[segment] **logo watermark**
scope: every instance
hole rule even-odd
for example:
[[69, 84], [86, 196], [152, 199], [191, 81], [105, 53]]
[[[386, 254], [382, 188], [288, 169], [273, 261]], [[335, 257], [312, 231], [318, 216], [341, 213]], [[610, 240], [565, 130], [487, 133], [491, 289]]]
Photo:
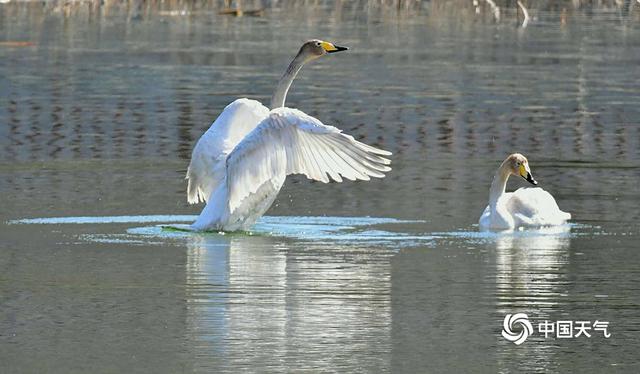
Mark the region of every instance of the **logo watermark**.
[[[589, 338], [596, 334], [601, 334], [605, 338], [610, 338], [612, 334], [608, 331], [609, 323], [607, 321], [565, 320], [551, 321], [545, 320], [537, 324], [537, 333], [546, 338], [568, 339], [577, 338]], [[528, 337], [534, 334], [534, 326], [525, 313], [506, 314], [503, 323], [502, 336], [507, 340], [517, 345], [524, 343]]]
[[[521, 344], [533, 333], [533, 329], [532, 325], [529, 321], [527, 315], [523, 313], [518, 313], [514, 314], [506, 314], [503, 324], [502, 336], [507, 340], [512, 342], [517, 345]], [[514, 327], [519, 325], [521, 329], [520, 333], [514, 332]]]

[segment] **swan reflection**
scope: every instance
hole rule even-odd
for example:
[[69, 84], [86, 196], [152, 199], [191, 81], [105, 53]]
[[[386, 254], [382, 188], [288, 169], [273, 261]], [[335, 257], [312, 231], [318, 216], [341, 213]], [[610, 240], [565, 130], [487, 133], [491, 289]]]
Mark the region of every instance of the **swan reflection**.
[[518, 308], [532, 312], [539, 308], [549, 307], [557, 304], [559, 296], [565, 293], [563, 280], [565, 276], [565, 267], [568, 261], [568, 250], [570, 243], [570, 225], [559, 226], [496, 234], [495, 242], [490, 245], [495, 246], [496, 254], [496, 277], [499, 312], [509, 313]]
[[[213, 362], [234, 367], [278, 367], [285, 362], [290, 369], [296, 369], [298, 363], [305, 362], [305, 366], [326, 370], [337, 370], [345, 365], [358, 365], [374, 370], [389, 367], [391, 321], [389, 251], [316, 243], [303, 244], [285, 239], [264, 236], [208, 235], [192, 235], [187, 240], [186, 284], [187, 288], [187, 338], [193, 342], [198, 364], [205, 368]], [[377, 352], [375, 359], [371, 359], [371, 352]]]
[[[536, 332], [537, 326], [536, 321], [551, 318], [551, 314], [558, 309], [562, 297], [567, 296], [566, 279], [568, 260], [568, 251], [570, 243], [570, 226], [564, 225], [539, 229], [497, 234], [495, 242], [490, 246], [495, 246], [496, 260], [496, 293], [498, 318], [503, 318], [506, 314], [522, 312], [529, 316]], [[548, 369], [547, 364], [554, 361], [553, 357], [556, 353], [556, 349], [543, 341], [539, 341], [529, 344], [524, 344], [513, 350], [513, 343], [502, 341], [504, 349], [498, 351], [498, 366], [507, 369], [514, 360], [529, 360], [536, 357], [536, 367], [540, 370]], [[535, 334], [528, 339], [540, 339]]]

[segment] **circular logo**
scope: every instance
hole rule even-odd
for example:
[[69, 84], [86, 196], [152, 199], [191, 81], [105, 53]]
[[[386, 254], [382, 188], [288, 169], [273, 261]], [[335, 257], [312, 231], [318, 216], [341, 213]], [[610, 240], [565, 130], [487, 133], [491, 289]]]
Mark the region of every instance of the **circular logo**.
[[[528, 319], [527, 315], [523, 313], [517, 313], [515, 314], [507, 314], [504, 319], [503, 324], [502, 336], [507, 340], [512, 342], [517, 345], [522, 344], [533, 332], [533, 328], [531, 324]], [[519, 325], [521, 330], [520, 332], [514, 331], [514, 326], [516, 326]]]

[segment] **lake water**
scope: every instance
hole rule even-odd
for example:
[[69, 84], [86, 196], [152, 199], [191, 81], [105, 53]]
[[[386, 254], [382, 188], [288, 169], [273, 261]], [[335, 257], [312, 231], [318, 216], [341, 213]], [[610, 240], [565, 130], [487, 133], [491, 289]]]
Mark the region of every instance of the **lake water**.
[[[640, 5], [624, 16], [619, 10], [531, 11], [535, 18], [526, 29], [516, 27], [515, 14], [505, 13], [497, 25], [486, 9], [476, 16], [471, 9], [435, 5], [412, 11], [337, 5], [269, 7], [263, 17], [226, 17], [211, 8], [177, 8], [178, 13], [144, 8], [120, 8], [108, 2], [105, 6], [52, 7], [38, 3], [0, 4], [0, 372], [8, 372], [404, 372], [640, 372], [640, 225], [640, 125]], [[316, 36], [352, 48], [306, 66], [291, 90], [288, 103], [367, 142], [393, 151], [393, 170], [386, 179], [362, 183], [323, 184], [290, 177], [272, 208], [251, 234], [190, 234], [158, 226], [189, 223], [202, 207], [187, 205], [184, 176], [193, 144], [227, 103], [244, 96], [267, 102], [278, 78], [303, 41]], [[489, 185], [500, 162], [515, 150], [528, 156], [535, 178], [574, 219], [559, 229], [496, 234], [479, 232], [476, 223], [487, 202]], [[546, 321], [608, 321], [611, 338], [591, 329], [592, 337], [557, 339], [539, 334], [537, 324]], [[527, 313], [535, 332], [519, 347], [500, 336], [507, 313]], [[508, 188], [515, 189], [526, 182], [513, 179]]]

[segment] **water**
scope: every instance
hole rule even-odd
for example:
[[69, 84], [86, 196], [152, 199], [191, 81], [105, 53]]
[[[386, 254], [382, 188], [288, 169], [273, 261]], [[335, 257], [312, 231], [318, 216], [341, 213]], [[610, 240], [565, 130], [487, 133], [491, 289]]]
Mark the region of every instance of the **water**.
[[[640, 325], [639, 235], [640, 119], [640, 34], [636, 8], [626, 17], [614, 9], [570, 12], [564, 22], [560, 12], [535, 12], [536, 19], [526, 29], [516, 28], [506, 11], [500, 24], [464, 8], [435, 6], [418, 12], [367, 10], [352, 6], [270, 8], [263, 17], [224, 18], [209, 8], [195, 8], [185, 17], [153, 10], [127, 11], [108, 4], [96, 11], [87, 4], [67, 10], [33, 4], [0, 4], [0, 41], [28, 41], [33, 44], [0, 43], [0, 372], [217, 372], [260, 371], [491, 372], [535, 371], [568, 372], [639, 371]], [[250, 234], [190, 234], [157, 226], [185, 223], [202, 208], [186, 204], [184, 174], [193, 144], [227, 103], [243, 95], [267, 102], [275, 82], [303, 39], [319, 37], [353, 48], [307, 66], [293, 86], [288, 103], [363, 140], [394, 152], [392, 170], [387, 178], [366, 183], [320, 184], [296, 176], [288, 181], [268, 215]], [[555, 230], [481, 234], [475, 225], [487, 201], [491, 177], [502, 159], [515, 150], [525, 154], [540, 185], [554, 194], [561, 208], [574, 214], [572, 224]], [[500, 336], [504, 315], [525, 312], [533, 322], [564, 320], [610, 321], [611, 338], [551, 339], [535, 334], [519, 347]]]

